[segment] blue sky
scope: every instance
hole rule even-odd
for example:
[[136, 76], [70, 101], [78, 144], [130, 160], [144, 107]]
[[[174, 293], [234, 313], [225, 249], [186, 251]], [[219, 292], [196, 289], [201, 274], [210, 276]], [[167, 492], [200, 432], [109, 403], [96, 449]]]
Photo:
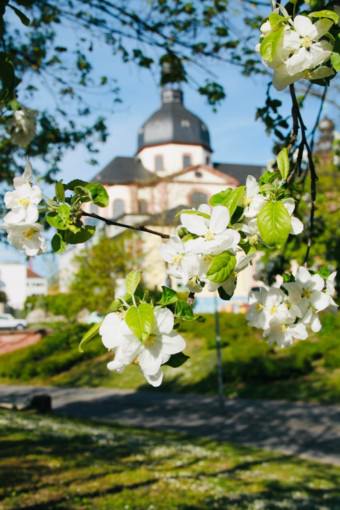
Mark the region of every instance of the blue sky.
[[[255, 119], [256, 108], [264, 104], [267, 79], [262, 77], [247, 78], [242, 76], [235, 66], [214, 63], [209, 68], [211, 75], [225, 86], [227, 97], [215, 113], [206, 103], [205, 99], [189, 86], [184, 86], [185, 103], [188, 108], [202, 118], [209, 127], [213, 150], [213, 160], [222, 162], [264, 164], [272, 157], [271, 149], [272, 141], [265, 132], [263, 124]], [[112, 58], [104, 47], [99, 47], [93, 56], [97, 74], [105, 73], [106, 65], [112, 65], [121, 89], [122, 104], [116, 106], [115, 111], [108, 119], [110, 136], [105, 144], [98, 144], [99, 152], [97, 156], [100, 165], [96, 168], [88, 164], [89, 155], [82, 147], [66, 154], [62, 163], [62, 178], [69, 180], [75, 178], [89, 179], [116, 155], [130, 156], [135, 153], [138, 129], [151, 113], [160, 106], [160, 91], [155, 78], [149, 71], [138, 69], [130, 64], [124, 64]], [[37, 257], [33, 264], [36, 270], [50, 275], [55, 269], [55, 262], [51, 256]], [[92, 98], [92, 106], [100, 114], [110, 106], [113, 99], [109, 96]], [[313, 100], [308, 103], [304, 113], [304, 117], [308, 125], [312, 125], [316, 114], [317, 103]], [[2, 248], [0, 252], [0, 260], [24, 260], [19, 254], [10, 249]], [[286, 91], [277, 94], [285, 103], [285, 113], [289, 112], [289, 96]], [[45, 102], [54, 100], [47, 94], [39, 97]]]

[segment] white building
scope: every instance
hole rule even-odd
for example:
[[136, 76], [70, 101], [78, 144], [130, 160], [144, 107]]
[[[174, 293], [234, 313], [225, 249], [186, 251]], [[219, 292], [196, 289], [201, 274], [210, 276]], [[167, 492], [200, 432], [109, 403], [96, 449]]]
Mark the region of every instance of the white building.
[[[136, 155], [131, 157], [115, 156], [109, 164], [93, 178], [105, 186], [110, 196], [109, 206], [98, 210], [99, 215], [112, 219], [120, 219], [123, 223], [153, 226], [168, 232], [174, 229], [177, 221], [176, 214], [181, 208], [198, 206], [201, 202], [207, 202], [210, 196], [226, 188], [244, 184], [248, 173], [258, 177], [262, 170], [262, 166], [213, 162], [209, 129], [203, 121], [184, 106], [182, 90], [167, 87], [161, 92], [162, 106], [148, 118], [139, 130]], [[158, 252], [160, 242], [159, 238], [144, 234], [143, 238], [145, 251], [144, 270], [144, 279], [150, 287], [158, 286], [164, 283], [165, 268]], [[242, 275], [233, 301], [242, 303], [246, 302], [248, 292], [253, 285], [252, 270], [247, 270]], [[70, 258], [67, 254], [61, 261], [60, 274], [61, 278], [60, 285], [64, 291], [69, 279]], [[211, 296], [200, 294], [198, 306], [202, 309], [211, 310], [214, 302]], [[117, 228], [107, 229], [107, 235], [117, 235]]]
[[46, 278], [42, 277], [30, 269], [26, 264], [16, 263], [0, 263], [0, 283], [1, 291], [5, 292], [8, 306], [19, 310], [23, 308], [26, 298], [31, 295], [46, 295], [48, 291], [48, 283]]

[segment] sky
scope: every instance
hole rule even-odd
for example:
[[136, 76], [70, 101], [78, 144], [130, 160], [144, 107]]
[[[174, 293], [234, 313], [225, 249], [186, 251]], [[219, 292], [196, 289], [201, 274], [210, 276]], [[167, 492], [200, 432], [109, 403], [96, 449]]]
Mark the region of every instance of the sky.
[[[237, 68], [227, 64], [216, 63], [209, 66], [209, 72], [216, 80], [224, 85], [227, 97], [215, 112], [191, 86], [184, 86], [184, 99], [186, 107], [204, 120], [210, 131], [214, 161], [232, 163], [266, 164], [272, 157], [272, 140], [265, 132], [263, 124], [255, 119], [256, 108], [264, 105], [267, 77], [243, 77]], [[113, 59], [105, 48], [99, 46], [92, 56], [98, 74], [105, 73], [106, 66], [111, 65], [121, 88], [122, 104], [115, 106], [115, 112], [108, 118], [109, 137], [105, 144], [98, 144], [99, 153], [95, 156], [100, 164], [95, 168], [88, 163], [89, 156], [85, 149], [80, 147], [75, 150], [67, 152], [62, 162], [62, 173], [60, 177], [66, 180], [77, 178], [89, 180], [115, 156], [130, 156], [135, 155], [138, 129], [145, 121], [160, 105], [160, 91], [155, 78], [148, 70], [140, 69], [131, 64], [125, 64]], [[51, 275], [56, 269], [55, 259], [51, 256], [39, 256], [33, 262], [34, 269], [42, 274]], [[317, 103], [312, 100], [304, 111], [304, 117], [307, 125], [312, 126], [317, 112]], [[0, 261], [11, 260], [21, 261], [25, 259], [12, 249], [2, 247], [0, 251]], [[99, 115], [103, 110], [111, 108], [113, 98], [106, 96], [100, 99]], [[284, 103], [284, 110], [288, 115], [290, 104], [288, 92], [282, 92], [276, 94]], [[47, 93], [41, 100], [45, 102], [54, 100]], [[98, 98], [93, 98], [93, 108], [96, 109]], [[68, 44], [72, 43], [72, 35], [68, 34]], [[328, 112], [332, 117], [332, 112]]]

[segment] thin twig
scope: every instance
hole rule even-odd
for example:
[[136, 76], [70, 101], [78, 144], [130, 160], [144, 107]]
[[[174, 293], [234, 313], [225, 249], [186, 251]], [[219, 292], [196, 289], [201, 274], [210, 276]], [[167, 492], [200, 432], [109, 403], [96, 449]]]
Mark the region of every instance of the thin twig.
[[306, 127], [303, 120], [300, 109], [297, 99], [293, 83], [290, 87], [290, 92], [293, 106], [292, 110], [297, 117], [301, 131], [301, 141], [305, 148], [306, 148], [311, 181], [310, 188], [311, 199], [310, 218], [310, 230], [308, 239], [307, 244], [307, 248], [304, 260], [305, 265], [308, 261], [310, 252], [313, 241], [314, 233], [314, 224], [316, 205], [317, 183], [318, 179], [314, 163], [312, 150], [307, 138], [307, 132]]
[[90, 213], [83, 211], [82, 210], [81, 215], [81, 216], [94, 218], [104, 222], [107, 225], [120, 227], [136, 231], [143, 232], [155, 235], [160, 237], [164, 239], [168, 239], [170, 236], [167, 234], [156, 231], [143, 226], [135, 226], [126, 224], [105, 218], [95, 213]]

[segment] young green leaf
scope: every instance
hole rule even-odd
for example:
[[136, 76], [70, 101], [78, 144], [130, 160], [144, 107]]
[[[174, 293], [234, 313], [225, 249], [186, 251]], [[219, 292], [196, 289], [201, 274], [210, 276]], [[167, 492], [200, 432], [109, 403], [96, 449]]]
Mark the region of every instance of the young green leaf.
[[338, 53], [333, 52], [331, 55], [331, 63], [333, 67], [337, 72], [340, 71], [340, 54]]
[[98, 334], [102, 321], [98, 322], [100, 323], [93, 324], [89, 330], [84, 334], [79, 344], [78, 348], [80, 352], [84, 352], [83, 348], [85, 344], [89, 342], [95, 338]]
[[65, 242], [69, 244], [74, 244], [83, 243], [90, 239], [94, 234], [95, 232], [95, 226], [90, 225], [86, 225], [82, 227], [76, 232], [72, 232], [71, 230], [62, 230], [61, 234]]
[[92, 202], [100, 207], [105, 207], [108, 205], [109, 201], [109, 197], [108, 193], [104, 187], [104, 186], [98, 183], [89, 183], [85, 186], [88, 191], [89, 191], [91, 196]]
[[276, 50], [283, 36], [284, 32], [284, 27], [282, 27], [277, 30], [271, 32], [265, 36], [260, 44], [260, 53], [262, 58], [268, 62], [272, 62], [275, 57]]
[[315, 18], [327, 18], [331, 20], [335, 23], [337, 24], [339, 21], [339, 16], [334, 10], [330, 10], [324, 9], [326, 10], [323, 10], [312, 12], [309, 14], [310, 17]]
[[133, 306], [129, 308], [125, 315], [125, 321], [129, 328], [138, 339], [143, 342], [147, 340], [153, 330], [155, 323], [154, 309], [152, 305], [147, 303], [142, 303], [137, 306]]
[[225, 190], [212, 196], [209, 201], [210, 205], [214, 206], [219, 205], [223, 205], [229, 209], [230, 217], [232, 217], [238, 207], [243, 205], [244, 201], [245, 193], [245, 186], [238, 186], [237, 188]]
[[130, 295], [134, 295], [137, 288], [141, 280], [141, 273], [136, 271], [131, 271], [126, 277], [125, 283], [126, 287], [126, 293]]
[[63, 183], [61, 181], [57, 181], [55, 184], [55, 194], [58, 201], [63, 202], [65, 198], [65, 192]]
[[285, 146], [279, 153], [277, 156], [277, 163], [281, 176], [284, 181], [286, 181], [289, 174], [290, 169], [290, 165], [288, 153], [288, 150]]
[[207, 276], [209, 280], [215, 283], [221, 283], [227, 280], [232, 273], [236, 265], [236, 257], [230, 252], [227, 251], [214, 256], [211, 262], [207, 272]]
[[168, 287], [164, 286], [162, 286], [162, 294], [159, 303], [162, 306], [166, 306], [172, 304], [173, 304], [178, 301], [178, 297], [176, 291]]
[[170, 359], [163, 365], [169, 366], [175, 368], [177, 368], [184, 364], [189, 358], [189, 356], [188, 356], [182, 352], [180, 352], [171, 356]]
[[262, 240], [269, 245], [282, 245], [287, 239], [291, 230], [291, 218], [284, 204], [280, 201], [270, 201], [265, 204], [260, 211], [257, 217], [257, 223]]
[[194, 320], [194, 315], [192, 309], [192, 307], [184, 300], [178, 300], [176, 303], [175, 311], [175, 315], [179, 318], [183, 320]]
[[70, 214], [71, 210], [69, 204], [62, 204], [58, 206], [57, 211], [47, 213], [46, 217], [46, 221], [47, 221], [49, 225], [59, 230], [68, 230], [70, 223]]
[[51, 244], [52, 250], [56, 253], [61, 253], [65, 250], [66, 246], [66, 245], [61, 235], [57, 232], [53, 237], [51, 240]]

